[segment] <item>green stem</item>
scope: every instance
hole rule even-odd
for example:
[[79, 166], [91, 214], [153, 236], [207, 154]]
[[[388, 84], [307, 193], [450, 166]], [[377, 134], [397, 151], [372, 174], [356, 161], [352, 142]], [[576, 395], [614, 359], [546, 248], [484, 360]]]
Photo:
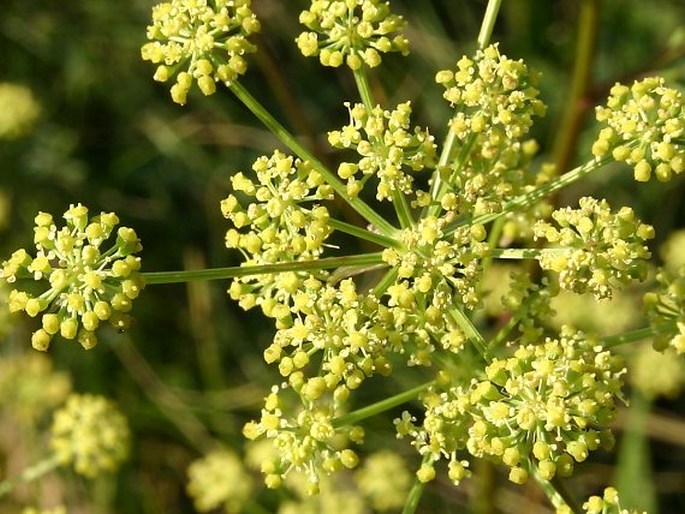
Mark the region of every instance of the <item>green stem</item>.
[[604, 348], [613, 348], [625, 344], [639, 341], [653, 337], [666, 334], [677, 330], [675, 323], [664, 323], [660, 325], [645, 327], [624, 333], [601, 338], [600, 341]]
[[373, 99], [365, 70], [363, 66], [362, 67], [354, 71], [354, 76], [357, 87], [362, 101], [366, 108], [369, 113], [372, 111], [375, 106], [375, 103]]
[[462, 309], [454, 307], [449, 309], [448, 313], [452, 319], [464, 332], [467, 337], [486, 362], [490, 362], [489, 352], [488, 351], [486, 341]]
[[488, 350], [492, 350], [498, 347], [507, 339], [509, 335], [520, 321], [524, 313], [519, 311], [509, 319], [505, 325], [500, 328], [495, 337], [491, 339], [487, 346]]
[[[449, 129], [444, 142], [439, 160], [432, 176], [431, 189], [430, 193], [433, 200], [435, 201], [440, 197], [444, 190], [444, 185], [441, 176], [441, 172], [447, 165], [450, 160], [456, 140], [456, 134], [453, 130]], [[427, 212], [435, 214], [435, 213], [439, 212], [439, 206], [430, 207]]]
[[[403, 509], [402, 514], [414, 514], [419, 502], [426, 484], [420, 481], [417, 476], [409, 493]], [[422, 465], [432, 463], [432, 456], [428, 454], [423, 457]]]
[[50, 457], [52, 458], [45, 459], [30, 467], [25, 469], [21, 474], [16, 477], [7, 479], [1, 482], [0, 483], [0, 497], [4, 497], [9, 493], [17, 486], [23, 483], [29, 483], [39, 478], [58, 467], [62, 463], [55, 457]]
[[373, 294], [377, 297], [382, 296], [391, 285], [395, 283], [398, 273], [398, 269], [395, 267], [389, 269], [372, 290]]
[[490, 40], [501, 4], [501, 0], [489, 0], [478, 37], [477, 41], [479, 49], [483, 49], [489, 45]]
[[391, 247], [400, 248], [401, 244], [395, 239], [363, 228], [358, 226], [331, 218], [328, 221], [330, 225], [334, 230], [348, 234], [367, 241], [375, 243], [383, 247]]
[[511, 200], [504, 205], [500, 211], [483, 215], [473, 218], [464, 218], [458, 221], [458, 226], [469, 224], [483, 224], [493, 221], [510, 212], [524, 209], [554, 192], [573, 183], [605, 165], [609, 162], [613, 160], [611, 156], [606, 156], [600, 159], [594, 159], [562, 175], [551, 181], [546, 183], [535, 189], [517, 197]]
[[[441, 209], [439, 202], [446, 190], [449, 184], [449, 179], [446, 183], [440, 181], [440, 170], [446, 166], [449, 161], [448, 156], [444, 165], [438, 165], [434, 174], [433, 181], [433, 187], [431, 191], [432, 198], [436, 203], [428, 208], [428, 215], [438, 215]], [[471, 151], [477, 139], [477, 134], [471, 132], [459, 150], [459, 153], [455, 161], [450, 179], [453, 179], [455, 174], [462, 170], [467, 161]], [[448, 133], [447, 140], [453, 142], [449, 149], [444, 148], [440, 160], [441, 163], [444, 155], [448, 155], [452, 153], [453, 147], [456, 142], [455, 138], [450, 138]], [[450, 133], [454, 132], [450, 129]]]
[[407, 402], [415, 399], [434, 382], [430, 381], [403, 392], [338, 417], [333, 420], [333, 427], [339, 427], [352, 425], [363, 420], [381, 413]]
[[337, 268], [343, 266], [355, 266], [379, 264], [383, 263], [380, 252], [340, 257], [334, 257], [305, 261], [294, 261], [271, 264], [204, 269], [205, 270], [194, 270], [163, 272], [147, 272], [142, 274], [146, 284], [157, 284], [182, 283], [194, 280], [214, 280], [292, 271], [314, 271]]
[[561, 482], [557, 481], [549, 481], [541, 477], [537, 468], [533, 463], [529, 463], [528, 470], [555, 508], [566, 506], [570, 507], [575, 514], [582, 514], [582, 511], [577, 504], [565, 490], [561, 488]]
[[398, 231], [380, 215], [358, 197], [352, 198], [347, 194], [346, 187], [338, 178], [275, 119], [239, 82], [235, 81], [228, 84], [231, 90], [238, 98], [260, 121], [300, 158], [310, 162], [314, 169], [320, 173], [337, 194], [341, 197], [355, 210], [382, 233], [388, 236], [392, 236]]
[[400, 222], [400, 226], [404, 229], [413, 225], [413, 220], [411, 212], [405, 195], [399, 190], [394, 190], [392, 199], [394, 207]]

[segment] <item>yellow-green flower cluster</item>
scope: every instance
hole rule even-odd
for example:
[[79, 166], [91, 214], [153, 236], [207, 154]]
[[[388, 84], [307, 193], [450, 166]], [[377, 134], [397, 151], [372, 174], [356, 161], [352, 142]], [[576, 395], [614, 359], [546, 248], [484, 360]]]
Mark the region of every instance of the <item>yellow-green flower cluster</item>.
[[[235, 228], [228, 230], [225, 240], [227, 248], [239, 249], [246, 258], [242, 265], [272, 264], [284, 261], [311, 260], [320, 256], [324, 248], [324, 242], [331, 233], [328, 209], [317, 202], [332, 199], [332, 189], [318, 172], [308, 163], [276, 151], [271, 157], [263, 156], [256, 160], [252, 168], [256, 175], [256, 180], [251, 179], [241, 172], [230, 177], [236, 195], [231, 194], [220, 203], [223, 215], [231, 221]], [[247, 309], [259, 304], [267, 316], [279, 318], [280, 309], [289, 304], [291, 295], [302, 288], [303, 283], [311, 277], [310, 273], [289, 273], [247, 277], [234, 280], [229, 291], [232, 298], [240, 301], [242, 307]], [[244, 208], [238, 196], [242, 195], [255, 200]], [[302, 204], [312, 204], [309, 208]]]
[[127, 421], [112, 402], [101, 396], [85, 395], [71, 395], [63, 408], [55, 413], [51, 433], [51, 444], [55, 456], [62, 465], [73, 465], [76, 472], [89, 478], [93, 478], [103, 472], [114, 472], [126, 458], [128, 453], [130, 434]]
[[[392, 311], [371, 294], [364, 295], [357, 292], [355, 284], [350, 278], [335, 286], [325, 286], [317, 290], [298, 291], [293, 298], [294, 305], [291, 313], [284, 309], [285, 315], [278, 319], [283, 327], [277, 332], [272, 343], [264, 352], [264, 358], [269, 363], [278, 363], [279, 372], [302, 397], [305, 402], [315, 401], [327, 394], [332, 394], [335, 407], [345, 404], [352, 390], [357, 389], [365, 379], [375, 374], [388, 375], [392, 368], [387, 357], [390, 352], [399, 351], [402, 347], [401, 327], [395, 319]], [[312, 376], [306, 371], [311, 368], [315, 370]]]
[[416, 226], [405, 229], [400, 235], [401, 248], [386, 248], [382, 254], [384, 262], [397, 269], [397, 283], [389, 288], [390, 305], [398, 305], [403, 308], [425, 312], [429, 323], [437, 328], [443, 326], [442, 315], [455, 301], [469, 308], [475, 307], [480, 301], [477, 288], [482, 272], [481, 261], [488, 254], [489, 246], [484, 240], [487, 234], [482, 224], [459, 228], [449, 235], [445, 229], [447, 219], [428, 216], [419, 220]]
[[[648, 514], [643, 511], [624, 509], [621, 506], [618, 491], [612, 487], [606, 487], [601, 497], [594, 495], [589, 497], [587, 501], [582, 504], [583, 514]], [[556, 514], [572, 514], [575, 512], [569, 506], [564, 505], [556, 508]]]
[[444, 181], [451, 187], [439, 200], [443, 210], [475, 216], [497, 212], [505, 201], [523, 192], [525, 186], [534, 184], [545, 177], [528, 172], [530, 163], [539, 146], [534, 140], [523, 140], [532, 125], [532, 117], [544, 115], [546, 107], [538, 97], [537, 75], [529, 70], [522, 60], [514, 61], [501, 54], [494, 43], [471, 58], [464, 56], [457, 62], [457, 70], [439, 70], [435, 80], [445, 88], [444, 96], [456, 110], [450, 122], [451, 129], [464, 146], [461, 157], [443, 170]]
[[409, 101], [398, 105], [396, 109], [389, 111], [377, 106], [370, 111], [362, 104], [345, 104], [350, 113], [350, 123], [341, 129], [330, 132], [327, 139], [334, 148], [354, 148], [362, 158], [356, 163], [343, 162], [338, 169], [338, 175], [347, 182], [347, 193], [353, 198], [357, 196], [368, 179], [375, 176], [378, 180], [376, 197], [380, 200], [391, 199], [395, 191], [408, 195], [413, 192], [414, 181], [412, 176], [406, 172], [405, 167], [414, 172], [434, 167], [436, 159], [436, 146], [433, 138], [427, 130], [416, 127], [412, 130], [410, 124], [411, 106]]
[[606, 200], [599, 200], [589, 197], [579, 199], [579, 209], [565, 208], [556, 210], [552, 215], [556, 225], [540, 220], [534, 226], [535, 238], [545, 238], [556, 247], [542, 250], [538, 259], [542, 268], [558, 272], [561, 288], [578, 293], [590, 292], [598, 298], [610, 298], [614, 287], [627, 284], [634, 279], [645, 280], [648, 268], [647, 260], [651, 255], [645, 243], [654, 237], [654, 228], [639, 221], [630, 207], [623, 207], [616, 212], [612, 212]]
[[382, 512], [400, 509], [404, 506], [411, 485], [412, 479], [404, 459], [399, 455], [388, 450], [382, 450], [368, 456], [364, 461], [361, 467], [355, 474], [355, 481], [359, 489], [369, 501], [375, 511]]
[[[471, 474], [468, 460], [460, 460], [459, 453], [465, 448], [467, 438], [470, 419], [467, 414], [468, 402], [461, 387], [455, 387], [451, 390], [441, 392], [438, 387], [432, 387], [422, 396], [422, 402], [426, 409], [422, 425], [417, 423], [417, 419], [405, 411], [394, 422], [398, 438], [411, 437], [415, 440], [411, 443], [416, 447], [419, 454], [425, 457], [430, 455], [430, 461], [423, 463], [416, 473], [418, 479], [425, 484], [435, 478], [435, 463], [443, 458], [447, 460], [448, 472], [448, 478], [456, 485]], [[443, 377], [438, 380], [443, 385], [450, 383]]]
[[[67, 224], [58, 229], [51, 215], [42, 211], [35, 217], [34, 240], [36, 254], [33, 258], [24, 248], [16, 251], [2, 264], [1, 277], [12, 286], [23, 285], [12, 290], [9, 296], [9, 310], [13, 312], [24, 311], [33, 318], [41, 314], [42, 327], [33, 333], [31, 341], [34, 349], [46, 351], [53, 336], [58, 333], [66, 339], [77, 339], [84, 348], [89, 349], [98, 344], [95, 332], [104, 320], [122, 331], [128, 326], [132, 301], [137, 298], [144, 285], [139, 271], [141, 259], [133, 254], [143, 249], [134, 230], [126, 227], [117, 228], [115, 243], [107, 249], [99, 249], [111, 236], [120, 219], [113, 213], [102, 213], [89, 219], [87, 207], [79, 204], [70, 206], [63, 216]], [[37, 295], [33, 292], [42, 289]]]
[[38, 421], [50, 411], [63, 403], [71, 391], [71, 381], [68, 374], [53, 370], [52, 361], [43, 354], [32, 352], [18, 355], [4, 355], [0, 361], [0, 407], [6, 410], [21, 423], [33, 426], [37, 425]]
[[248, 69], [245, 54], [253, 52], [257, 49], [247, 38], [260, 30], [260, 24], [251, 8], [251, 0], [173, 0], [155, 5], [152, 10], [152, 24], [147, 27], [147, 37], [151, 42], [145, 44], [141, 49], [142, 58], [158, 65], [154, 77], [156, 81], [165, 82], [175, 76], [176, 80], [171, 89], [171, 96], [174, 102], [182, 105], [186, 103], [187, 94], [195, 80], [204, 95], [215, 94], [217, 81], [228, 84], [234, 81]]
[[208, 512], [220, 507], [228, 514], [236, 514], [242, 511], [244, 505], [250, 499], [253, 488], [253, 481], [251, 476], [245, 469], [240, 458], [233, 452], [229, 450], [216, 450], [190, 464], [187, 472], [188, 476], [187, 492], [193, 498], [195, 509], [200, 512]]
[[482, 144], [496, 148], [502, 147], [502, 139], [514, 140], [523, 137], [529, 130], [532, 125], [532, 117], [544, 115], [546, 107], [538, 97], [539, 93], [536, 87], [537, 75], [529, 70], [522, 60], [515, 61], [500, 54], [497, 43], [478, 51], [473, 59], [463, 56], [457, 63], [457, 70], [440, 70], [436, 76], [436, 81], [446, 89], [443, 96], [457, 111], [451, 122], [451, 129], [461, 141], [473, 134], [484, 140]]
[[661, 181], [669, 181], [673, 173], [680, 174], [685, 170], [685, 145], [682, 138], [685, 133], [685, 107], [682, 93], [675, 89], [666, 87], [663, 77], [649, 77], [633, 83], [630, 88], [618, 83], [612, 87], [606, 106], [596, 107], [596, 118], [603, 127], [592, 147], [593, 154], [599, 158], [610, 154], [615, 160], [625, 162], [633, 167], [635, 180], [643, 182], [648, 181], [653, 174]]
[[14, 139], [22, 136], [28, 133], [34, 125], [41, 111], [40, 106], [29, 89], [23, 86], [17, 84], [2, 82], [0, 85], [0, 139]]
[[614, 442], [609, 430], [598, 430], [614, 419], [616, 398], [620, 398], [621, 377], [625, 371], [616, 357], [579, 333], [564, 329], [557, 340], [548, 338], [542, 343], [519, 346], [510, 358], [493, 360], [485, 369], [485, 377], [481, 380], [474, 379], [469, 387], [451, 387], [441, 393], [435, 391], [424, 400], [427, 408], [423, 425], [417, 428], [411, 419], [406, 417], [397, 423], [398, 433], [413, 435], [420, 453], [433, 455], [434, 460], [447, 455], [451, 463], [456, 462], [455, 451], [465, 447], [472, 456], [492, 458], [510, 467], [510, 480], [521, 484], [527, 479], [530, 466], [535, 466], [543, 478], [550, 479], [556, 475], [567, 476], [572, 472], [574, 463], [584, 461], [592, 451], [600, 447], [609, 448]]
[[470, 413], [474, 421], [469, 429], [468, 450], [474, 457], [490, 456], [511, 467], [510, 478], [518, 483], [527, 475], [527, 465], [535, 465], [544, 479], [551, 479], [555, 474], [569, 475], [573, 468], [573, 461], [582, 463], [593, 450], [601, 446], [609, 450], [613, 443], [613, 437], [608, 430], [599, 431], [614, 419], [615, 411], [615, 400], [620, 397], [624, 369], [619, 359], [582, 334], [563, 329], [558, 339], [547, 338], [543, 344], [533, 344], [519, 347], [509, 359], [495, 359], [485, 369], [486, 379], [472, 384], [469, 391]]
[[274, 385], [271, 393], [266, 397], [260, 420], [247, 423], [243, 430], [244, 435], [252, 441], [263, 436], [272, 441], [276, 451], [274, 456], [263, 460], [261, 470], [265, 477], [265, 484], [270, 488], [280, 487], [283, 479], [290, 471], [296, 470], [308, 477], [308, 494], [318, 494], [320, 477], [342, 470], [355, 468], [359, 460], [357, 454], [348, 447], [349, 441], [356, 443], [362, 442], [364, 433], [360, 426], [335, 426], [333, 417], [339, 414], [327, 398], [318, 398], [319, 390], [325, 391], [326, 385], [313, 382], [303, 396], [316, 397], [318, 400], [306, 400], [306, 405], [297, 415], [290, 417], [287, 413], [293, 409], [283, 397], [286, 390]]
[[319, 56], [320, 63], [326, 66], [338, 67], [344, 63], [355, 71], [365, 64], [370, 67], [378, 66], [382, 60], [381, 54], [396, 51], [406, 55], [409, 51], [409, 42], [401, 32], [405, 25], [403, 18], [391, 12], [387, 1], [379, 0], [313, 0], [308, 10], [302, 11], [299, 18], [301, 23], [309, 29], [298, 36], [295, 41], [304, 56]]
[[679, 396], [685, 382], [685, 361], [677, 356], [673, 349], [667, 348], [661, 352], [657, 351], [648, 343], [638, 348], [630, 354], [629, 371], [630, 385], [647, 398], [652, 399], [663, 397], [669, 399], [674, 399]]
[[[670, 346], [679, 354], [685, 354], [685, 265], [675, 272], [663, 269], [657, 273], [656, 278], [658, 285], [656, 289], [645, 294], [644, 299], [645, 308], [651, 324], [657, 334], [654, 338], [654, 345], [657, 350], [663, 350]], [[667, 326], [668, 330], [662, 330]]]
[[541, 339], [546, 327], [554, 318], [556, 314], [550, 303], [560, 291], [558, 285], [544, 277], [537, 283], [533, 282], [529, 274], [525, 272], [517, 271], [512, 273], [508, 291], [500, 299], [501, 305], [505, 307], [516, 321], [516, 325], [523, 343], [533, 343]]

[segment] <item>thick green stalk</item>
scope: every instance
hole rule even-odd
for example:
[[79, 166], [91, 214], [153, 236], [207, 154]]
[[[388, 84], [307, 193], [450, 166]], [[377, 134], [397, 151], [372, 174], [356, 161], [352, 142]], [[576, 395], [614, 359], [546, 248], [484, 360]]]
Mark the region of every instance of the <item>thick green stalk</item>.
[[300, 158], [310, 162], [314, 169], [319, 172], [338, 195], [342, 198], [357, 212], [382, 233], [388, 236], [392, 236], [398, 231], [380, 215], [358, 197], [353, 198], [348, 195], [345, 186], [337, 177], [275, 119], [239, 82], [235, 81], [229, 84], [229, 88], [238, 98], [260, 121]]
[[333, 420], [333, 426], [338, 427], [352, 425], [366, 419], [391, 409], [402, 404], [418, 398], [420, 394], [428, 388], [434, 382], [430, 381], [403, 392], [338, 417]]
[[[438, 215], [441, 209], [439, 202], [446, 190], [449, 184], [449, 179], [446, 183], [442, 181], [440, 171], [446, 167], [450, 161], [450, 156], [453, 152], [456, 141], [456, 137], [451, 129], [450, 129], [434, 175], [431, 190], [431, 197], [436, 203], [430, 206], [427, 210], [428, 215]], [[453, 174], [461, 170], [466, 163], [477, 137], [474, 132], [468, 136], [466, 140], [459, 150], [459, 154], [456, 159], [454, 165]]]
[[489, 0], [481, 26], [477, 41], [479, 49], [483, 49], [489, 45], [495, 23], [501, 4], [501, 0]]
[[337, 268], [343, 266], [354, 266], [382, 264], [381, 252], [340, 257], [334, 257], [305, 261], [294, 261], [271, 264], [217, 268], [197, 270], [162, 272], [153, 272], [141, 273], [146, 284], [184, 283], [194, 280], [215, 280], [293, 271], [314, 271]]
[[[454, 131], [450, 129], [448, 130], [436, 168], [432, 176], [430, 192], [431, 198], [435, 201], [439, 199], [444, 190], [445, 185], [442, 181], [441, 170], [445, 169], [450, 161], [456, 141], [456, 135]], [[436, 205], [428, 208], [425, 212], [436, 214], [440, 211], [440, 206]]]
[[376, 104], [373, 99], [365, 70], [364, 66], [354, 71], [354, 76], [357, 87], [362, 101], [367, 110], [367, 111], [371, 112]]
[[[369, 113], [375, 108], [376, 104], [371, 93], [367, 75], [364, 66], [354, 71], [354, 77], [361, 99]], [[402, 228], [405, 228], [413, 224], [410, 210], [405, 197], [403, 193], [397, 190], [393, 192], [392, 199], [393, 204]]]

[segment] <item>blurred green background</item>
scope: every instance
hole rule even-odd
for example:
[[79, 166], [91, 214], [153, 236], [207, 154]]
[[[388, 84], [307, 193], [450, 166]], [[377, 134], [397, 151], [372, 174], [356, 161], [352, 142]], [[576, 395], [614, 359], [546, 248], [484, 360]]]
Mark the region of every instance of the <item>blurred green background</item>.
[[[280, 147], [276, 139], [257, 124], [226, 89], [207, 99], [194, 90], [185, 108], [171, 103], [167, 86], [152, 82], [153, 68], [139, 58], [153, 1], [65, 0], [61, 2], [2, 0], [0, 4], [0, 82], [24, 85], [31, 90], [42, 110], [33, 130], [19, 138], [0, 140], [0, 256], [31, 244], [34, 215], [40, 210], [59, 215], [72, 203], [84, 202], [93, 212], [115, 211], [126, 226], [135, 227], [143, 243], [143, 271], [156, 271], [236, 265], [241, 261], [222, 244], [227, 225], [219, 210], [219, 201], [229, 193], [229, 175], [248, 168], [256, 157]], [[117, 400], [129, 419], [135, 436], [131, 459], [116, 477], [87, 482], [68, 474], [25, 489], [0, 505], [0, 512], [19, 512], [19, 505], [65, 498], [71, 513], [174, 514], [194, 512], [184, 491], [186, 466], [217, 440], [240, 450], [242, 425], [256, 413], [275, 376], [260, 357], [273, 331], [257, 312], [242, 312], [225, 294], [226, 283], [150, 286], [134, 306], [135, 323], [127, 334], [107, 333], [97, 348], [88, 352], [57, 339], [49, 352], [55, 367], [69, 373], [76, 391], [103, 394]], [[549, 106], [548, 114], [534, 129], [544, 159], [569, 167], [586, 159], [593, 136], [591, 106], [603, 101], [611, 84], [658, 72], [675, 84], [685, 85], [685, 5], [679, 0], [619, 0], [591, 1], [505, 0], [494, 32], [503, 54], [523, 59], [542, 72], [542, 98]], [[325, 133], [345, 122], [347, 114], [341, 103], [356, 98], [353, 78], [343, 70], [322, 69], [315, 60], [302, 58], [292, 40], [300, 30], [296, 17], [307, 1], [254, 0], [253, 5], [264, 29], [243, 84], [328, 162], [336, 159], [326, 145]], [[391, 55], [372, 75], [373, 92], [388, 105], [411, 99], [420, 125], [428, 125], [440, 141], [450, 113], [433, 78], [436, 70], [451, 67], [462, 54], [472, 53], [486, 1], [395, 0], [392, 7], [407, 18], [412, 53], [408, 59]], [[644, 428], [652, 450], [647, 455], [638, 436], [623, 464], [633, 482], [663, 514], [685, 512], [685, 404], [678, 399], [660, 400]], [[561, 204], [583, 194], [598, 194], [633, 206], [644, 220], [657, 226], [657, 246], [668, 232], [684, 226], [683, 180], [637, 188], [629, 171], [615, 169], [563, 194]], [[14, 463], [41, 457], [41, 435], [50, 420], [43, 415], [26, 427], [12, 419], [15, 405], [0, 399], [0, 474], [5, 475]], [[533, 487], [511, 487], [497, 474], [493, 480], [501, 486], [495, 512], [550, 512], [545, 501]], [[457, 489], [438, 482], [423, 500], [419, 512], [462, 512], [480, 481]], [[617, 469], [616, 456], [606, 455], [584, 466], [571, 487], [584, 494], [595, 493]], [[569, 101], [579, 30], [594, 31], [589, 76], [577, 102]], [[0, 359], [8, 362], [30, 351], [31, 325], [20, 319], [4, 320], [5, 341], [0, 344]], [[18, 447], [9, 431], [21, 429], [32, 435]], [[270, 493], [263, 503], [273, 509], [279, 496]], [[473, 512], [490, 512], [471, 502]], [[344, 211], [340, 216], [354, 222], [353, 215]]]

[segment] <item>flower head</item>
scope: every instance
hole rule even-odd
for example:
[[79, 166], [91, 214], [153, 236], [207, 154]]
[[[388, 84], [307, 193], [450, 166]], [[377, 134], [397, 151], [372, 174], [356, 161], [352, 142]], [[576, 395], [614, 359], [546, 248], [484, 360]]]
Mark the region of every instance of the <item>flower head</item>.
[[117, 228], [115, 241], [109, 248], [101, 249], [120, 221], [114, 213], [102, 213], [89, 219], [87, 208], [79, 204], [70, 206], [64, 215], [66, 225], [58, 229], [51, 215], [42, 211], [35, 217], [34, 240], [36, 255], [32, 256], [24, 249], [16, 250], [10, 258], [2, 263], [1, 277], [14, 288], [9, 295], [9, 308], [11, 312], [24, 311], [33, 318], [41, 314], [42, 327], [32, 334], [32, 345], [36, 350], [46, 351], [53, 336], [58, 333], [66, 339], [77, 339], [85, 349], [92, 348], [98, 342], [94, 332], [104, 320], [118, 329], [125, 329], [129, 323], [128, 313], [144, 285], [139, 271], [141, 259], [133, 255], [143, 248], [134, 230], [126, 227]]
[[63, 464], [71, 464], [77, 473], [92, 478], [103, 472], [115, 471], [127, 456], [130, 436], [127, 421], [114, 404], [103, 397], [90, 395], [73, 395], [68, 398], [66, 406], [56, 412], [53, 419], [51, 444], [56, 458]]
[[613, 287], [629, 284], [632, 279], [645, 279], [647, 272], [647, 260], [652, 255], [644, 243], [654, 237], [654, 228], [639, 221], [630, 207], [624, 207], [613, 213], [605, 199], [600, 201], [590, 197], [584, 197], [579, 200], [580, 209], [564, 208], [554, 211], [552, 216], [558, 227], [541, 220], [534, 225], [535, 238], [543, 238], [558, 247], [543, 250], [538, 260], [542, 268], [559, 273], [559, 281], [562, 288], [579, 293], [590, 292], [599, 298], [611, 297]]
[[427, 408], [422, 426], [416, 426], [411, 418], [397, 422], [398, 434], [413, 435], [419, 453], [432, 455], [434, 460], [446, 457], [451, 462], [456, 462], [456, 451], [465, 448], [472, 456], [493, 458], [512, 468], [510, 478], [516, 482], [525, 481], [530, 464], [536, 466], [545, 479], [551, 479], [555, 474], [568, 475], [573, 471], [573, 462], [583, 462], [595, 448], [612, 446], [613, 438], [608, 430], [602, 431], [597, 428], [607, 425], [614, 418], [616, 398], [620, 398], [621, 378], [625, 371], [616, 357], [581, 334], [564, 329], [558, 339], [547, 338], [543, 343], [521, 346], [508, 359], [494, 359], [485, 369], [485, 376], [482, 380], [474, 379], [468, 387], [452, 386], [441, 392], [436, 388], [423, 398]]
[[464, 56], [456, 63], [456, 70], [440, 70], [435, 80], [445, 88], [444, 98], [457, 110], [450, 122], [450, 129], [468, 150], [467, 159], [455, 159], [445, 174], [450, 189], [440, 200], [442, 208], [447, 211], [477, 216], [498, 211], [505, 201], [523, 192], [523, 187], [544, 179], [543, 175], [536, 175], [528, 171], [529, 165], [538, 148], [536, 141], [525, 139], [535, 116], [542, 116], [547, 108], [538, 97], [537, 74], [530, 70], [522, 60], [513, 60], [500, 53], [497, 43], [477, 52], [473, 58]]
[[279, 488], [283, 479], [293, 470], [299, 471], [307, 477], [309, 494], [318, 494], [321, 477], [341, 470], [355, 468], [359, 460], [357, 454], [348, 447], [349, 441], [360, 443], [363, 439], [363, 430], [357, 426], [336, 426], [333, 421], [339, 413], [331, 403], [328, 396], [320, 397], [318, 392], [325, 389], [325, 383], [317, 381], [308, 385], [301, 399], [302, 409], [294, 416], [288, 415], [289, 406], [284, 394], [287, 389], [274, 386], [271, 393], [266, 397], [260, 420], [247, 423], [242, 431], [249, 440], [265, 437], [272, 442], [276, 452], [263, 461], [261, 467], [268, 488]]
[[325, 66], [337, 67], [344, 64], [355, 71], [365, 64], [370, 67], [378, 66], [381, 62], [383, 53], [398, 51], [405, 55], [409, 53], [409, 42], [400, 31], [404, 28], [405, 23], [402, 17], [391, 12], [387, 1], [377, 0], [313, 0], [310, 7], [300, 14], [300, 22], [310, 30], [300, 34], [296, 40], [298, 46], [305, 57], [318, 55], [321, 63]]
[[[489, 246], [485, 241], [486, 231], [482, 225], [474, 225], [470, 227], [460, 227], [450, 234], [445, 230], [447, 219], [428, 216], [419, 221], [415, 226], [404, 229], [400, 235], [401, 246], [397, 248], [386, 248], [381, 256], [385, 262], [398, 270], [397, 284], [387, 289], [391, 298], [390, 305], [410, 306], [410, 304], [430, 306], [440, 312], [446, 310], [455, 300], [469, 308], [475, 307], [480, 300], [476, 287], [482, 275], [481, 260], [489, 253]], [[405, 289], [412, 295], [413, 301], [403, 293]]]
[[391, 199], [395, 192], [410, 194], [414, 190], [413, 177], [408, 171], [416, 172], [436, 165], [436, 147], [433, 136], [426, 130], [410, 126], [411, 105], [409, 101], [398, 106], [394, 111], [383, 110], [379, 105], [370, 111], [362, 104], [345, 104], [350, 114], [350, 124], [339, 130], [333, 131], [328, 134], [329, 143], [336, 148], [354, 148], [362, 158], [356, 163], [343, 162], [338, 169], [338, 173], [347, 183], [347, 192], [352, 197], [356, 197], [368, 179], [375, 175], [378, 181], [376, 197], [380, 200]]
[[610, 155], [617, 161], [623, 161], [633, 166], [635, 180], [643, 182], [648, 181], [653, 174], [661, 181], [668, 181], [673, 173], [680, 174], [685, 170], [685, 148], [682, 143], [682, 137], [685, 132], [685, 105], [682, 93], [675, 89], [666, 87], [664, 79], [660, 77], [649, 77], [633, 83], [630, 88], [617, 82], [612, 88], [606, 106], [596, 107], [596, 117], [602, 128], [592, 148], [593, 154], [598, 158]]
[[152, 25], [148, 26], [147, 36], [150, 41], [141, 48], [142, 59], [159, 65], [154, 75], [155, 81], [166, 82], [175, 74], [177, 79], [171, 90], [172, 100], [182, 105], [186, 103], [187, 94], [195, 80], [203, 94], [210, 95], [215, 92], [217, 81], [227, 84], [235, 80], [248, 69], [244, 55], [257, 49], [247, 38], [260, 30], [260, 24], [250, 7], [251, 0], [173, 0], [156, 5], [152, 10]]
[[228, 514], [241, 512], [243, 505], [249, 500], [253, 487], [253, 480], [244, 468], [240, 459], [234, 452], [227, 450], [218, 450], [210, 453], [201, 459], [194, 461], [188, 468], [188, 482], [187, 489], [188, 493], [193, 499], [196, 510], [200, 512], [207, 512], [220, 507]]
[[[311, 260], [322, 255], [325, 241], [332, 232], [328, 209], [317, 202], [332, 199], [332, 189], [308, 163], [276, 151], [270, 156], [263, 156], [256, 160], [252, 168], [256, 175], [256, 181], [241, 173], [233, 174], [231, 181], [236, 194], [231, 194], [220, 203], [223, 215], [233, 223], [234, 227], [228, 230], [225, 240], [227, 248], [239, 249], [246, 259], [242, 265], [274, 264], [282, 261]], [[278, 317], [278, 309], [272, 314], [277, 305], [288, 306], [293, 294], [307, 285], [316, 288], [321, 284], [308, 273], [291, 272], [246, 277], [234, 280], [229, 290], [232, 298], [240, 301], [241, 306], [247, 309], [259, 304], [267, 316]], [[239, 197], [246, 197], [253, 201], [244, 208]]]
[[458, 61], [456, 70], [442, 70], [437, 73], [436, 81], [445, 87], [444, 98], [458, 111], [451, 123], [451, 130], [462, 140], [472, 133], [484, 136], [494, 144], [498, 143], [498, 139], [506, 138], [510, 140], [519, 139], [527, 133], [532, 125], [532, 117], [544, 115], [546, 108], [542, 101], [538, 98], [539, 92], [536, 87], [537, 77], [522, 60], [512, 60], [499, 53], [498, 44], [492, 44], [486, 48], [478, 51], [473, 59], [464, 56]]

